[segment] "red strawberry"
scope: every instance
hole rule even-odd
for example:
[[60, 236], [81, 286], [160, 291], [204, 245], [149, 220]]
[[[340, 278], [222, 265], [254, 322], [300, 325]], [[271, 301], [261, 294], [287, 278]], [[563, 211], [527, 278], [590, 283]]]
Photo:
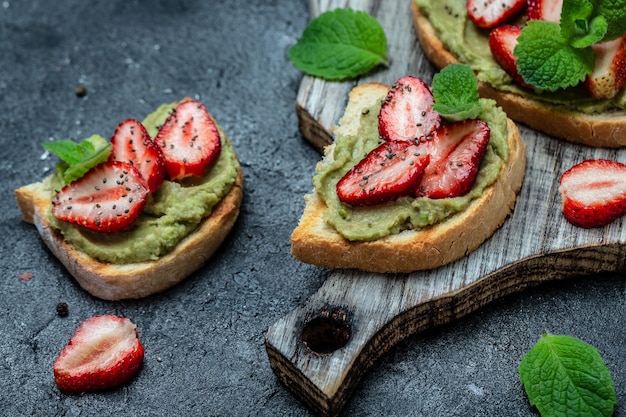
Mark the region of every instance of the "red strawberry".
[[160, 147], [164, 155], [168, 174], [171, 179], [180, 179], [191, 176], [202, 176], [206, 168], [219, 156], [221, 149], [221, 141], [218, 129], [203, 104], [194, 100], [187, 100], [178, 105], [159, 130], [155, 140]]
[[116, 232], [124, 230], [132, 224], [145, 205], [148, 192], [144, 184], [144, 179], [134, 166], [129, 163], [116, 161], [109, 161], [96, 166], [88, 171], [84, 176], [62, 188], [53, 199], [52, 213], [60, 220], [79, 225], [98, 232]]
[[466, 7], [469, 18], [478, 26], [482, 28], [494, 28], [522, 11], [526, 6], [526, 0], [467, 0]]
[[145, 180], [147, 188], [151, 192], [156, 191], [164, 180], [166, 172], [165, 165], [165, 161], [160, 148], [156, 144], [150, 137], [145, 128], [140, 122], [134, 119], [129, 119], [120, 123], [116, 129], [111, 141], [112, 145], [112, 151], [110, 159], [124, 162], [128, 162], [134, 165], [139, 171]]
[[562, 8], [563, 0], [527, 0], [527, 14], [529, 20], [544, 20], [559, 23]]
[[624, 85], [626, 81], [626, 36], [611, 41], [594, 44], [592, 47], [596, 55], [596, 60], [594, 69], [592, 73], [586, 77], [584, 84], [589, 93], [595, 98], [600, 99], [610, 99], [617, 95]]
[[421, 80], [412, 76], [404, 76], [394, 83], [381, 107], [378, 122], [379, 133], [384, 139], [392, 141], [397, 140], [416, 140], [420, 137], [427, 135], [439, 126], [441, 122], [441, 115], [432, 109], [433, 96], [429, 87]]
[[128, 318], [122, 318], [112, 315], [99, 315], [87, 319], [80, 324], [66, 346], [62, 350], [53, 365], [55, 382], [62, 391], [69, 392], [81, 392], [108, 389], [118, 386], [128, 381], [137, 374], [144, 357], [144, 348], [139, 340], [136, 326]]
[[425, 168], [429, 161], [429, 156], [421, 151], [421, 147], [412, 142], [402, 141], [388, 141], [373, 150], [362, 160], [345, 174], [338, 182], [336, 188], [339, 199], [344, 203], [355, 206], [365, 206], [374, 205], [394, 200], [400, 197], [411, 195], [421, 178]]
[[485, 153], [490, 135], [490, 130], [486, 122], [479, 120], [467, 120], [450, 124], [443, 125], [430, 136], [422, 139], [423, 143], [419, 145], [420, 149], [425, 148], [430, 157], [430, 162], [425, 169], [423, 178], [416, 191], [416, 195], [429, 197], [434, 199], [460, 196], [466, 194], [472, 186]]
[[491, 53], [496, 61], [513, 80], [519, 84], [526, 87], [530, 87], [523, 79], [519, 73], [516, 64], [516, 58], [513, 53], [514, 49], [517, 44], [517, 39], [521, 32], [521, 28], [514, 25], [505, 25], [495, 28], [490, 32], [488, 41]]
[[562, 209], [565, 217], [570, 223], [583, 228], [592, 228], [605, 226], [626, 213], [626, 165], [610, 160], [598, 159], [600, 160], [586, 160], [574, 166], [565, 172], [561, 177], [559, 191], [561, 195], [563, 205]]

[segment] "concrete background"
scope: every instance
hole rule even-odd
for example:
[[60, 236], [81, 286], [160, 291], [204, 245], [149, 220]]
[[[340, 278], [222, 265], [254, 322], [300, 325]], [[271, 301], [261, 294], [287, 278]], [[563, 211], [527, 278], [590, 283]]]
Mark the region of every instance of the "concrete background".
[[[329, 271], [302, 264], [289, 255], [289, 237], [299, 218], [318, 154], [299, 134], [294, 108], [301, 75], [286, 59], [287, 49], [294, 44], [309, 20], [307, 0], [230, 0], [226, 2], [192, 0], [34, 1], [3, 0], [0, 5], [0, 175], [3, 181], [0, 200], [0, 333], [0, 416], [308, 416], [308, 412], [273, 375], [265, 352], [264, 333], [271, 324], [297, 307], [319, 288]], [[45, 155], [41, 143], [51, 138], [81, 139], [95, 132], [109, 138], [118, 123], [128, 117], [142, 118], [160, 104], [187, 96], [202, 100], [232, 139], [245, 173], [245, 196], [239, 221], [212, 261], [177, 287], [146, 299], [116, 302], [99, 301], [82, 290], [42, 244], [34, 227], [22, 222], [13, 194], [14, 188], [42, 179], [53, 167], [56, 159]], [[366, 376], [343, 411], [345, 416], [538, 416], [528, 403], [516, 370], [520, 360], [544, 332], [573, 335], [598, 348], [615, 380], [618, 402], [615, 415], [626, 415], [625, 310], [626, 286], [622, 276], [612, 275], [569, 279], [510, 296], [448, 326], [406, 339], [379, 361]], [[53, 382], [52, 363], [79, 323], [94, 314], [112, 313], [128, 317], [136, 323], [147, 354], [137, 378], [119, 389], [99, 393], [64, 395]], [[55, 314], [57, 302], [68, 303], [69, 315], [63, 318]], [[83, 83], [88, 94], [80, 99], [74, 91]], [[21, 274], [33, 274], [30, 280], [20, 279]]]

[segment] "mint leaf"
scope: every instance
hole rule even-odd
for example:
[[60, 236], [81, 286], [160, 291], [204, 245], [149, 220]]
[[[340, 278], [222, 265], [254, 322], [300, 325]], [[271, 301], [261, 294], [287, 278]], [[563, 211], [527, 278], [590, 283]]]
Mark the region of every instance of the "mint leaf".
[[600, 1], [596, 0], [599, 4], [597, 8], [596, 15], [604, 17], [607, 23], [607, 31], [602, 41], [609, 41], [620, 37], [626, 34], [626, 26], [624, 23], [626, 20], [626, 0], [606, 0]]
[[387, 64], [387, 42], [383, 29], [377, 21], [365, 12], [348, 9], [338, 9], [323, 13], [311, 21], [296, 44], [289, 49], [288, 57], [294, 66], [308, 74], [330, 80], [339, 80], [356, 77], [365, 73], [380, 64]]
[[58, 171], [61, 172], [63, 181], [67, 184], [83, 176], [91, 168], [107, 160], [111, 151], [111, 145], [102, 137], [98, 135], [94, 135], [79, 143], [69, 140], [60, 140], [44, 143], [42, 147], [61, 158], [64, 162], [57, 167]]
[[473, 70], [468, 65], [460, 64], [450, 64], [444, 68], [434, 76], [431, 88], [434, 98], [433, 109], [440, 113], [444, 117], [449, 120], [454, 121], [477, 118], [480, 111], [479, 98], [477, 82]]
[[605, 364], [596, 348], [570, 336], [559, 336], [544, 334], [534, 347], [523, 357], [519, 367], [520, 376], [531, 405], [536, 406], [542, 416], [566, 415], [572, 417], [581, 416], [611, 416], [616, 402], [614, 383]]
[[518, 70], [524, 81], [538, 89], [551, 91], [576, 85], [582, 81], [594, 69], [595, 56], [591, 48], [575, 48], [569, 44], [569, 40], [562, 36], [559, 24], [540, 20], [531, 20], [522, 30], [513, 54], [517, 57], [517, 64]]

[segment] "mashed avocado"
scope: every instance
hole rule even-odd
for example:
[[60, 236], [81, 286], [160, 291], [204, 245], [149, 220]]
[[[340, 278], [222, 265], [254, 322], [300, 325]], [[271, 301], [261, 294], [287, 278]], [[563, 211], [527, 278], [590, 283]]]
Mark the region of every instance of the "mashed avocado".
[[482, 195], [484, 189], [496, 180], [503, 164], [507, 161], [509, 152], [507, 122], [506, 116], [493, 100], [480, 99], [482, 109], [479, 118], [487, 122], [491, 131], [488, 147], [474, 185], [466, 195], [452, 198], [434, 199], [423, 197], [416, 198], [404, 197], [392, 202], [370, 207], [350, 207], [340, 202], [335, 189], [337, 183], [342, 176], [371, 150], [380, 144], [377, 125], [380, 106], [374, 106], [362, 112], [360, 128], [355, 136], [338, 136], [335, 140], [331, 153], [326, 155], [313, 179], [315, 190], [328, 207], [324, 219], [343, 236], [351, 241], [371, 241], [409, 229], [417, 229], [437, 223], [466, 208], [472, 200]]
[[[222, 141], [222, 149], [219, 157], [205, 177], [194, 179], [188, 179], [181, 183], [165, 181], [157, 191], [151, 195], [143, 211], [130, 229], [120, 233], [96, 233], [58, 220], [50, 213], [49, 218], [53, 226], [63, 234], [65, 239], [77, 248], [100, 261], [118, 264], [155, 260], [169, 251], [186, 236], [194, 231], [203, 219], [211, 214], [212, 210], [231, 189], [236, 179], [239, 165], [233, 149], [222, 130], [218, 127]], [[144, 120], [144, 125], [153, 138], [159, 128], [176, 104], [162, 106]]]
[[420, 10], [429, 20], [435, 29], [439, 37], [448, 50], [454, 54], [460, 62], [470, 65], [475, 70], [478, 80], [485, 82], [499, 90], [509, 92], [555, 105], [564, 106], [569, 109], [589, 113], [605, 111], [611, 109], [626, 109], [626, 91], [622, 91], [617, 97], [611, 100], [599, 100], [591, 98], [582, 85], [554, 92], [535, 92], [517, 85], [496, 62], [492, 57], [488, 44], [489, 31], [476, 27], [468, 17], [465, 0], [415, 0]]

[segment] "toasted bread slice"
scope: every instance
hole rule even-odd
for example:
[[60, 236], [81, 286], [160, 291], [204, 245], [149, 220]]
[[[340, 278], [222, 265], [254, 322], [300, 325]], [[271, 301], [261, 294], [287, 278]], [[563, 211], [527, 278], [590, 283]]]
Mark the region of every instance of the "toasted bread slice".
[[[306, 204], [303, 214], [291, 237], [293, 256], [303, 262], [326, 268], [351, 268], [374, 272], [388, 272], [399, 273], [436, 268], [460, 258], [472, 252], [502, 224], [513, 208], [525, 174], [526, 147], [514, 123], [507, 118], [509, 154], [508, 159], [501, 169], [497, 180], [485, 190], [480, 198], [474, 199], [466, 209], [434, 225], [422, 229], [408, 230], [373, 241], [348, 241], [324, 220], [325, 203], [316, 192], [305, 196]], [[389, 86], [378, 83], [368, 83], [356, 87], [350, 92], [348, 105], [335, 131], [336, 135], [354, 135], [358, 129], [362, 110], [380, 102], [387, 94]]]
[[[607, 111], [596, 113], [584, 113], [575, 111], [563, 106], [556, 105], [511, 93], [498, 90], [486, 83], [479, 81], [479, 92], [482, 97], [494, 99], [498, 104], [512, 120], [523, 123], [533, 129], [567, 141], [594, 147], [603, 147], [612, 148], [626, 146], [626, 110]], [[453, 53], [448, 50], [438, 36], [436, 31], [429, 20], [420, 10], [415, 1], [411, 0], [411, 7], [414, 26], [423, 51], [427, 58], [438, 68], [442, 68], [451, 63], [459, 62]]]
[[160, 292], [169, 288], [183, 280], [203, 265], [215, 252], [232, 228], [239, 214], [239, 210], [243, 195], [243, 175], [240, 167], [234, 184], [230, 190], [212, 211], [210, 215], [201, 222], [197, 229], [182, 240], [169, 252], [162, 256], [158, 260], [125, 264], [114, 264], [101, 262], [79, 250], [63, 238], [62, 234], [53, 228], [47, 218], [52, 194], [49, 177], [42, 181], [24, 186], [14, 192], [24, 221], [35, 225], [47, 247], [62, 263], [83, 289], [96, 297], [107, 300], [115, 300], [139, 298]]

